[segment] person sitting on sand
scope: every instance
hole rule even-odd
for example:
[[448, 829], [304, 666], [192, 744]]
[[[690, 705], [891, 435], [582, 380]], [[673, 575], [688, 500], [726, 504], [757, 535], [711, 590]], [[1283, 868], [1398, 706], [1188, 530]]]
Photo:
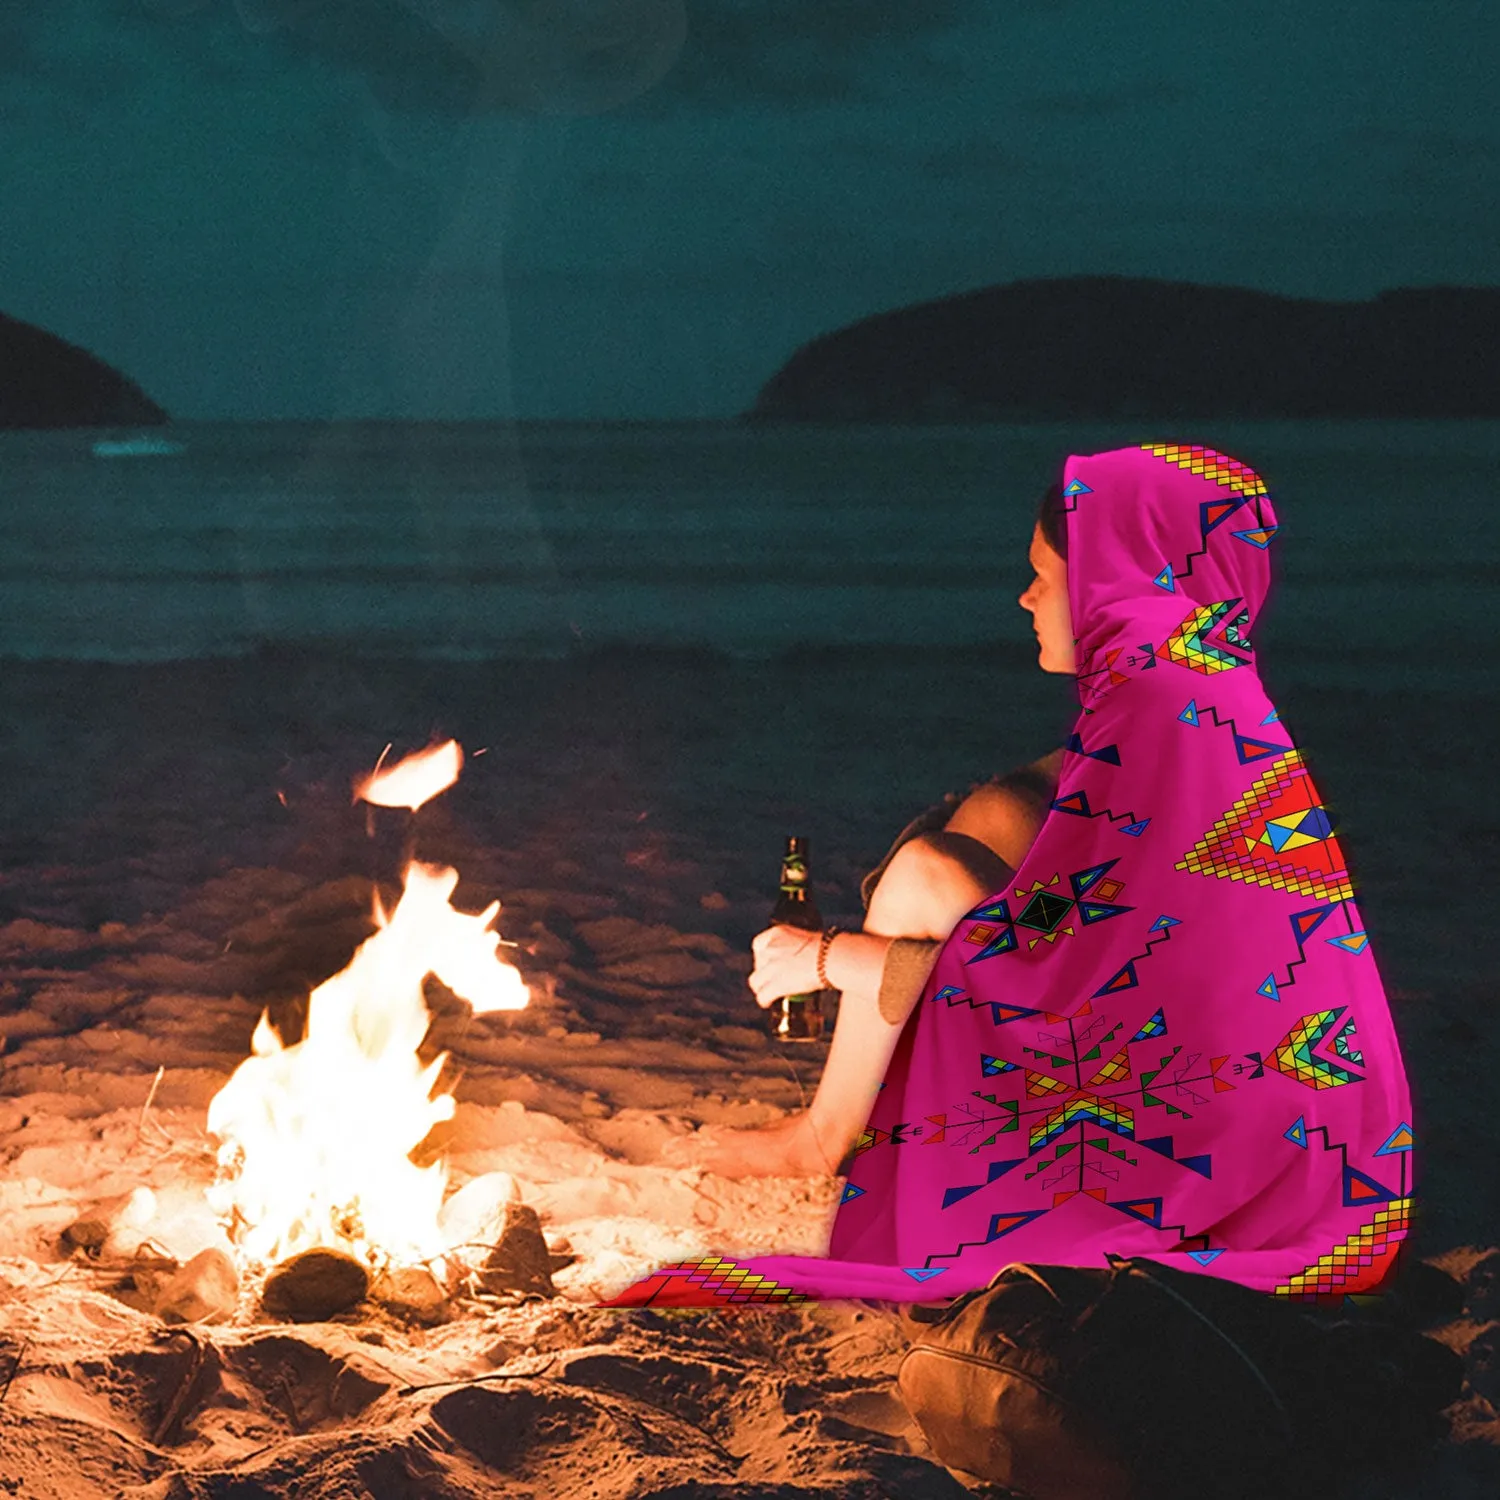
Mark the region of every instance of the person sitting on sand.
[[756, 936], [751, 986], [758, 1002], [827, 985], [844, 992], [824, 1074], [810, 1108], [775, 1129], [723, 1136], [701, 1163], [723, 1173], [845, 1173], [825, 1256], [716, 1255], [661, 1268], [603, 1305], [708, 1305], [849, 1297], [896, 1301], [976, 1290], [1010, 1262], [1105, 1267], [1113, 1256], [1158, 1257], [1281, 1297], [1324, 1299], [1381, 1288], [1408, 1233], [1414, 1206], [1411, 1095], [1387, 999], [1341, 845], [1302, 755], [1265, 691], [1252, 642], [1269, 592], [1276, 512], [1262, 479], [1243, 463], [1203, 446], [1149, 443], [1070, 459], [1030, 541], [1034, 578], [1019, 601], [1033, 615], [1043, 669], [1073, 674], [1081, 710], [1060, 754], [961, 800], [949, 819], [900, 843], [872, 884], [864, 932], [809, 934], [776, 926]]
[[[861, 932], [840, 931], [825, 944], [824, 961], [829, 986], [841, 992], [838, 1017], [823, 1073], [810, 1107], [769, 1129], [722, 1132], [695, 1160], [727, 1177], [834, 1174], [848, 1157], [864, 1127], [899, 1036], [936, 957], [936, 949], [962, 916], [986, 896], [1003, 888], [1030, 849], [1056, 792], [1064, 751], [1060, 748], [1026, 766], [975, 785], [962, 798], [952, 793], [911, 821], [861, 886], [866, 912]], [[1068, 604], [1061, 484], [1053, 483], [1042, 497], [1027, 556], [1033, 576], [1018, 603], [1032, 615], [1041, 670], [1070, 675], [1074, 670], [1074, 646]], [[763, 1009], [783, 995], [816, 989], [819, 934], [776, 924], [755, 937], [750, 988]]]

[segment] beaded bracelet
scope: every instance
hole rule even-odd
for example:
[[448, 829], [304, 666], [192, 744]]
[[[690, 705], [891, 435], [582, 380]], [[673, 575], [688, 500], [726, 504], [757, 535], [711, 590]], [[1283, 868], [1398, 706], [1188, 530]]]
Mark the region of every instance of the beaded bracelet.
[[834, 938], [844, 930], [836, 926], [830, 926], [823, 929], [820, 938], [816, 969], [816, 976], [820, 989], [827, 990], [832, 989], [825, 967], [828, 953]]

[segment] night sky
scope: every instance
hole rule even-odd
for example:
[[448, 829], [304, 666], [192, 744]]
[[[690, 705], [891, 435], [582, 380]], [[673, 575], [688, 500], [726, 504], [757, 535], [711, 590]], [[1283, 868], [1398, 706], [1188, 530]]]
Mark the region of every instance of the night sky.
[[1495, 284], [1500, 240], [1500, 29], [1486, 0], [1251, 0], [1231, 6], [1189, 0], [453, 0], [0, 0], [0, 306], [118, 364], [178, 418], [707, 418], [736, 414], [799, 342], [868, 313], [1018, 277], [1110, 272], [1244, 285], [1297, 295], [1360, 297], [1400, 284]]

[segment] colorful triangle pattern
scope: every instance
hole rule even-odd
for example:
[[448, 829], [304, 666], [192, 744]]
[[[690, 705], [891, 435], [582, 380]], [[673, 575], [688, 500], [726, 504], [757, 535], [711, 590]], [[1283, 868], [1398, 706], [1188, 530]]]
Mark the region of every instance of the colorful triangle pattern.
[[1344, 1293], [1378, 1286], [1409, 1229], [1413, 1205], [1412, 1197], [1403, 1197], [1377, 1207], [1371, 1220], [1354, 1233], [1346, 1237], [1302, 1271], [1272, 1289], [1272, 1295], [1312, 1301], [1341, 1297]]
[[946, 1208], [954, 1203], [963, 1200], [984, 1187], [992, 1184], [1007, 1172], [1015, 1167], [1023, 1164], [1026, 1158], [1018, 1158], [990, 1162], [985, 1182], [951, 1187], [945, 1191], [941, 1207]]
[[1244, 736], [1233, 730], [1236, 752], [1240, 764], [1251, 764], [1257, 761], [1266, 759], [1273, 755], [1283, 754], [1293, 747]]
[[1413, 1151], [1415, 1142], [1413, 1129], [1409, 1123], [1401, 1122], [1374, 1155], [1383, 1156]]
[[1121, 765], [1118, 746], [1113, 744], [1094, 750], [1084, 749], [1082, 738], [1075, 730], [1070, 736], [1065, 746], [1066, 750], [1109, 764]]
[[1162, 1205], [1163, 1201], [1161, 1197], [1153, 1197], [1112, 1202], [1108, 1205], [1153, 1228], [1161, 1228]]
[[1324, 1039], [1344, 1014], [1347, 1007], [1338, 1007], [1305, 1015], [1292, 1028], [1265, 1060], [1266, 1065], [1307, 1086], [1320, 1090], [1363, 1081], [1360, 1075], [1312, 1051]]
[[1250, 622], [1247, 608], [1234, 613], [1242, 599], [1236, 598], [1207, 605], [1196, 606], [1167, 637], [1155, 654], [1160, 659], [1177, 663], [1206, 676], [1250, 664], [1250, 657], [1226, 648], [1233, 647], [1249, 653], [1251, 645], [1242, 632]]
[[[1070, 876], [1070, 882], [1075, 897], [1080, 898], [1097, 888], [1115, 864], [1119, 862], [1118, 858], [1113, 858], [1081, 871], [1073, 872]], [[1117, 882], [1109, 882], [1111, 889], [1098, 891], [1102, 899], [1111, 899], [1123, 887]]]
[[1162, 1008], [1158, 1008], [1130, 1040], [1131, 1044], [1167, 1034], [1167, 1029]]
[[1266, 549], [1279, 529], [1278, 525], [1251, 529], [1233, 531], [1231, 534], [1236, 538], [1244, 541], [1262, 550]]
[[1026, 1019], [1040, 1014], [1038, 1010], [994, 1001], [990, 1006], [993, 1022], [998, 1025]]
[[1200, 519], [1201, 531], [1205, 537], [1245, 503], [1243, 498], [1233, 500], [1220, 500], [1204, 502], [1200, 505]]
[[1399, 1192], [1387, 1187], [1365, 1174], [1346, 1164], [1343, 1168], [1343, 1207], [1359, 1207], [1368, 1204], [1393, 1202], [1400, 1196]]
[[1149, 1149], [1206, 1178], [1211, 1178], [1211, 1155], [1207, 1153], [1198, 1154], [1185, 1158], [1175, 1157], [1173, 1139], [1170, 1135], [1137, 1142], [1141, 1147]]
[[1198, 475], [1236, 494], [1248, 497], [1267, 495], [1268, 491], [1260, 476], [1240, 461], [1207, 447], [1159, 443], [1143, 443], [1140, 448], [1168, 462]]
[[1309, 937], [1330, 917], [1339, 909], [1339, 905], [1335, 902], [1295, 913], [1289, 918], [1299, 949], [1304, 945]]
[[1094, 998], [1119, 992], [1126, 989], [1135, 987], [1138, 983], [1133, 960], [1130, 960], [1089, 998]]
[[990, 1243], [1021, 1228], [1050, 1211], [1048, 1208], [998, 1213], [992, 1217], [985, 1243]]
[[1352, 899], [1353, 888], [1340, 847], [1298, 750], [1290, 750], [1277, 758], [1174, 868], [1287, 891], [1332, 902]]

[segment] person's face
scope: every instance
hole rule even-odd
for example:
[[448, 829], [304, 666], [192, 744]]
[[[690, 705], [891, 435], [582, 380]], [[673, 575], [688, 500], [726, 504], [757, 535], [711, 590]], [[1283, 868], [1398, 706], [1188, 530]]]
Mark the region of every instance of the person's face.
[[1067, 589], [1067, 563], [1047, 543], [1038, 524], [1034, 531], [1029, 552], [1029, 561], [1035, 575], [1029, 586], [1019, 597], [1021, 607], [1031, 612], [1039, 647], [1039, 664], [1043, 671], [1071, 674], [1076, 671], [1073, 631]]

